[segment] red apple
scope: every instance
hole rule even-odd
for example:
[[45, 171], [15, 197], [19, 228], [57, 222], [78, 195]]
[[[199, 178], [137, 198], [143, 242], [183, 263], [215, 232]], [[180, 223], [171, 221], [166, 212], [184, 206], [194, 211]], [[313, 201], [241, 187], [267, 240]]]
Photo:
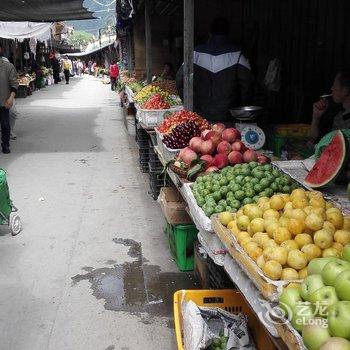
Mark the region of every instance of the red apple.
[[247, 148], [243, 142], [241, 141], [237, 141], [233, 142], [231, 146], [232, 150], [233, 151], [237, 151], [241, 153], [245, 152], [247, 149]]
[[220, 153], [228, 155], [231, 151], [231, 147], [230, 143], [229, 143], [226, 141], [222, 141], [218, 144], [217, 148], [217, 152]]
[[201, 137], [204, 141], [205, 139], [206, 134], [210, 132], [210, 131], [208, 128], [207, 130], [203, 130], [201, 134]]
[[219, 167], [218, 169], [216, 166], [212, 166], [208, 168], [207, 168], [205, 172], [207, 173], [219, 171]]
[[201, 143], [200, 152], [203, 155], [208, 154], [210, 155], [214, 153], [216, 147], [215, 146], [212, 140], [206, 140], [208, 141], [204, 141]]
[[200, 137], [194, 137], [190, 140], [189, 145], [189, 147], [194, 151], [197, 153], [201, 152], [200, 151], [200, 148], [203, 141]]
[[207, 141], [207, 140], [211, 140], [214, 144], [216, 146], [218, 145], [221, 140], [221, 136], [220, 133], [217, 132], [212, 130], [213, 131], [210, 131], [206, 134], [204, 139]]
[[248, 163], [251, 162], [258, 160], [257, 159], [257, 154], [254, 150], [250, 149], [246, 150], [243, 154], [243, 158], [244, 162]]
[[214, 158], [214, 166], [215, 166], [220, 169], [224, 168], [225, 167], [229, 164], [229, 162], [228, 158], [226, 154], [217, 154]]
[[259, 154], [257, 158], [257, 161], [261, 164], [266, 164], [271, 162], [271, 159], [264, 155]]
[[226, 128], [224, 124], [220, 123], [217, 123], [212, 126], [212, 130], [219, 132], [221, 135], [222, 133], [225, 129]]
[[228, 157], [230, 164], [234, 165], [235, 164], [243, 163], [243, 158], [242, 154], [238, 151], [232, 151], [228, 156]]
[[210, 168], [213, 165], [214, 159], [211, 155], [206, 154], [206, 155], [201, 156], [200, 159], [204, 161], [206, 165], [206, 169]]
[[235, 141], [240, 139], [241, 137], [240, 133], [237, 129], [233, 128], [227, 128], [229, 129], [225, 129], [222, 134], [222, 139], [231, 143], [232, 143]]

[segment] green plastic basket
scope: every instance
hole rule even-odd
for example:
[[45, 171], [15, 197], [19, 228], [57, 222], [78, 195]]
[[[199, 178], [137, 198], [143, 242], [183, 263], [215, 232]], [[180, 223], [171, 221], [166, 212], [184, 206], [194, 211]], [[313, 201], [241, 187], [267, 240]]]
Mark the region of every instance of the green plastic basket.
[[195, 226], [191, 224], [187, 225], [172, 225], [167, 222], [165, 229], [165, 233], [168, 238], [170, 250], [172, 255], [176, 262], [177, 266], [180, 271], [192, 271], [194, 268], [194, 243], [197, 239], [198, 230]]
[[4, 223], [4, 219], [2, 216], [6, 217], [8, 219], [12, 210], [12, 204], [10, 198], [9, 189], [6, 178], [6, 172], [2, 169], [0, 169], [0, 211], [2, 215], [1, 217], [0, 215], [0, 223]]

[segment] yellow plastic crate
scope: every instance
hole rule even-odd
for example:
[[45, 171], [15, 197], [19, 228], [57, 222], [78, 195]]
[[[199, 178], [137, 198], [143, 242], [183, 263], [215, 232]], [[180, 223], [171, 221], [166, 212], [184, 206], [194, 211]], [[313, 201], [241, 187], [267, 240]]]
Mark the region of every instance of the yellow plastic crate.
[[275, 125], [274, 130], [276, 134], [276, 135], [285, 137], [298, 138], [308, 137], [309, 135], [311, 126], [308, 124], [277, 124], [279, 125]]
[[226, 289], [224, 290], [180, 290], [174, 293], [174, 317], [176, 337], [178, 350], [184, 350], [182, 333], [183, 335], [182, 324], [182, 313], [181, 306], [183, 301], [188, 301], [192, 300], [197, 306], [214, 307], [218, 307], [232, 313], [242, 313], [248, 316], [248, 325], [250, 333], [253, 337], [255, 344], [258, 349], [271, 350], [277, 350], [270, 338], [266, 330], [252, 311], [241, 293], [235, 290]]

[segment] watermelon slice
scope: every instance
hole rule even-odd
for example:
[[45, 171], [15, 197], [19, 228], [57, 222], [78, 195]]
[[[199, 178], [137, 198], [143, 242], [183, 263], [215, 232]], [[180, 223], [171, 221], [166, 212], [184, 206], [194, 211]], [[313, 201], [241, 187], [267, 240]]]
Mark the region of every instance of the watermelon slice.
[[318, 188], [323, 187], [327, 185], [335, 179], [341, 170], [345, 161], [347, 157], [347, 150], [346, 141], [342, 132], [339, 129], [334, 135], [332, 140], [328, 146], [324, 149], [320, 157], [316, 162], [306, 177], [304, 181], [306, 185], [312, 188]]

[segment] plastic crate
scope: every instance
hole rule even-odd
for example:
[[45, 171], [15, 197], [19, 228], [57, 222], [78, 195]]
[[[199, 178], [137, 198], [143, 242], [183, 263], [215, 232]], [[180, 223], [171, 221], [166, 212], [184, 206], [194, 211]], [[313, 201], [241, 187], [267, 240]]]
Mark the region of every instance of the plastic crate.
[[248, 327], [257, 349], [270, 350], [276, 350], [276, 348], [272, 342], [266, 330], [256, 315], [252, 311], [241, 293], [235, 290], [225, 289], [227, 290], [180, 290], [174, 293], [173, 306], [175, 329], [178, 350], [184, 350], [182, 335], [183, 335], [182, 322], [182, 302], [192, 300], [197, 306], [214, 307], [218, 307], [232, 313], [244, 313], [248, 318]]
[[299, 137], [304, 138], [309, 136], [311, 126], [308, 124], [279, 124], [274, 127], [274, 132], [275, 130], [276, 135], [284, 137], [299, 138]]
[[155, 162], [151, 160], [151, 156], [149, 159], [148, 166], [149, 164], [149, 171], [152, 172], [158, 172], [158, 173], [163, 171], [163, 167], [160, 161], [157, 161]]
[[149, 153], [149, 157], [150, 161], [151, 161], [154, 163], [160, 162], [158, 163], [162, 164], [160, 160], [159, 159], [158, 155], [154, 152], [154, 149], [151, 149], [153, 150]]
[[194, 268], [195, 274], [198, 278], [200, 282], [203, 289], [235, 289], [236, 287], [227, 274], [223, 267], [218, 265], [211, 259], [208, 254], [205, 258], [199, 251], [201, 246], [199, 242], [196, 242], [194, 252]]
[[169, 109], [155, 110], [138, 109], [138, 111], [139, 117], [142, 123], [147, 127], [154, 127], [160, 125], [166, 117], [170, 116], [173, 113], [180, 110], [183, 110], [183, 106], [175, 106]]
[[175, 260], [178, 268], [181, 271], [192, 271], [194, 267], [194, 243], [197, 239], [198, 231], [194, 224], [182, 225], [172, 225], [168, 223], [166, 225], [165, 231], [168, 238], [171, 253]]
[[149, 170], [148, 163], [146, 163], [140, 162], [140, 171], [143, 173], [149, 173]]
[[140, 149], [141, 148], [149, 148], [149, 143], [148, 139], [137, 139], [137, 143]]

